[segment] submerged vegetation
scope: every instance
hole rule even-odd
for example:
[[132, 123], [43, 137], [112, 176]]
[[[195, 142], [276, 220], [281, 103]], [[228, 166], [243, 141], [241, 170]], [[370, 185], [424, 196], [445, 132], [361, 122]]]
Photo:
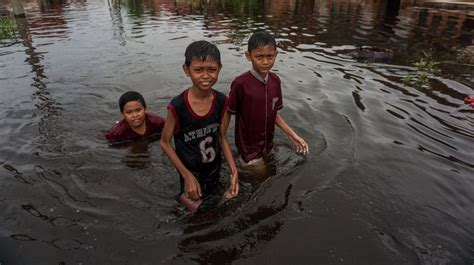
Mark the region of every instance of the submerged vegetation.
[[0, 38], [9, 38], [14, 36], [16, 32], [16, 25], [14, 21], [8, 17], [1, 17], [0, 20]]
[[419, 70], [414, 74], [410, 74], [404, 77], [403, 80], [404, 83], [415, 87], [421, 87], [427, 85], [429, 80], [428, 75], [431, 74], [436, 74], [440, 72], [439, 66], [440, 62], [435, 60], [434, 61], [432, 50], [427, 51], [423, 51], [419, 57], [418, 55], [418, 60], [411, 64]]
[[437, 66], [441, 63], [433, 59], [433, 54], [432, 50], [428, 50], [430, 51], [422, 51], [422, 53], [421, 58], [417, 61], [413, 63], [413, 67], [414, 66], [423, 71], [425, 71], [431, 73], [436, 73], [440, 72], [440, 70]]

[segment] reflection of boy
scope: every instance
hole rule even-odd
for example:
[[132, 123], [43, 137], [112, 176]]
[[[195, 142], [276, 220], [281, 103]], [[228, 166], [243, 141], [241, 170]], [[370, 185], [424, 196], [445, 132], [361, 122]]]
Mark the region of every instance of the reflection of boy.
[[111, 129], [106, 132], [105, 137], [112, 142], [118, 142], [136, 139], [136, 138], [145, 137], [161, 133], [165, 122], [163, 118], [157, 115], [147, 111], [145, 100], [140, 93], [133, 91], [127, 91], [119, 98], [119, 106], [123, 118], [115, 123]]
[[270, 70], [273, 66], [277, 55], [276, 42], [272, 35], [264, 31], [253, 33], [248, 42], [248, 50], [245, 54], [247, 60], [251, 62], [252, 66], [251, 70], [246, 72], [235, 78], [231, 85], [229, 100], [228, 112], [236, 115], [235, 126], [235, 141], [240, 155], [245, 165], [249, 165], [259, 161], [263, 156], [270, 153], [273, 147], [274, 130], [275, 124], [282, 129], [285, 134], [289, 137], [294, 144], [298, 153], [308, 154], [309, 150], [308, 146], [305, 141], [292, 130], [277, 111], [283, 107], [280, 78]]
[[[225, 195], [231, 197], [238, 194], [238, 174], [226, 136], [226, 126], [222, 126], [223, 118], [227, 105], [227, 96], [211, 88], [216, 83], [221, 68], [220, 53], [216, 46], [206, 41], [198, 41], [190, 44], [185, 51], [185, 63], [182, 68], [192, 82], [192, 86], [177, 96], [173, 98], [168, 106], [168, 115], [160, 142], [160, 146], [180, 173], [181, 189], [185, 199], [198, 201], [201, 196], [206, 196], [216, 191], [221, 167], [221, 147], [231, 172], [230, 186]], [[170, 145], [171, 138], [174, 138], [175, 149]], [[191, 204], [187, 203], [181, 199], [189, 209]]]

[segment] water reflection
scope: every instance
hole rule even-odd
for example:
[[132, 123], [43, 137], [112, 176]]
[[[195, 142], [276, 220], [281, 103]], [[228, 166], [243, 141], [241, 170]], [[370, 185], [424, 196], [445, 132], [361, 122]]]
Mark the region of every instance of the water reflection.
[[[245, 253], [255, 251], [263, 245], [267, 244], [278, 235], [279, 231], [284, 227], [284, 221], [277, 215], [285, 210], [288, 205], [292, 187], [291, 185], [284, 185], [285, 190], [276, 189], [271, 185], [278, 185], [278, 181], [272, 181], [268, 178], [266, 183], [260, 183], [256, 186], [251, 187], [247, 184], [243, 183], [241, 193], [237, 198], [218, 209], [212, 210], [193, 217], [190, 221], [193, 223], [186, 227], [184, 237], [178, 244], [179, 252], [175, 258], [178, 261], [189, 260], [195, 260], [200, 263], [213, 264], [221, 264], [239, 258]], [[235, 211], [235, 207], [247, 209], [242, 212]], [[266, 203], [264, 204], [254, 204], [257, 199]], [[265, 193], [272, 193], [271, 198], [266, 197]], [[247, 189], [253, 189], [259, 187], [251, 192]], [[216, 225], [216, 220], [220, 221]]]
[[123, 20], [121, 12], [121, 5], [119, 1], [108, 1], [109, 8], [110, 14], [114, 27], [114, 35], [119, 41], [121, 46], [125, 46], [126, 45], [126, 41], [124, 37], [125, 30], [124, 29]]
[[[412, 54], [422, 49], [434, 49], [437, 60], [448, 61], [445, 70], [455, 64], [462, 71], [471, 70], [469, 66], [461, 66], [462, 58], [453, 58], [452, 53], [463, 50], [472, 43], [472, 27], [473, 19], [467, 11], [453, 11], [413, 6], [415, 4], [405, 1], [381, 1], [290, 1], [286, 0], [276, 1], [243, 1], [215, 0], [206, 2], [198, 1], [156, 1], [150, 2], [114, 0], [110, 4], [117, 12], [122, 6], [126, 6], [130, 15], [136, 19], [141, 18], [136, 25], [143, 29], [143, 23], [153, 23], [149, 16], [183, 16], [198, 15], [203, 16], [205, 30], [209, 30], [208, 37], [218, 38], [225, 36], [225, 43], [241, 43], [251, 30], [260, 29], [267, 29], [275, 33], [281, 44], [281, 49], [291, 51], [303, 45], [311, 45], [313, 49], [323, 49], [325, 53], [329, 52], [328, 47], [344, 47], [348, 49], [365, 46], [372, 46], [392, 49], [395, 53], [395, 63], [409, 65]], [[421, 37], [427, 41], [419, 41]]]
[[[3, 210], [0, 239], [2, 262], [33, 264], [39, 260], [57, 262], [54, 257], [61, 255], [66, 263], [109, 263], [110, 253], [114, 253], [114, 263], [147, 264], [151, 260], [167, 264], [263, 264], [293, 264], [354, 262], [364, 264], [464, 264], [470, 262], [472, 235], [472, 171], [473, 109], [463, 103], [463, 98], [472, 94], [472, 43], [473, 18], [469, 11], [432, 8], [407, 1], [212, 0], [207, 1], [91, 0], [26, 0], [27, 19], [18, 22], [21, 42], [1, 48], [1, 88], [0, 121], [4, 127], [0, 144], [0, 206]], [[270, 172], [260, 179], [243, 172], [240, 197], [202, 215], [189, 216], [175, 200], [179, 185], [176, 171], [155, 142], [140, 142], [116, 148], [109, 146], [101, 134], [116, 117], [116, 96], [132, 88], [143, 92], [152, 110], [164, 116], [167, 102], [188, 84], [180, 69], [184, 49], [190, 41], [203, 38], [217, 43], [222, 53], [224, 65], [217, 88], [226, 94], [233, 77], [249, 68], [243, 56], [248, 36], [257, 29], [267, 29], [277, 36], [280, 51], [275, 68], [282, 80], [285, 106], [282, 112], [290, 124], [308, 140], [313, 152], [307, 158], [294, 154], [284, 135], [276, 135], [274, 157], [270, 161]], [[442, 73], [429, 73], [422, 87], [403, 83], [404, 76], [418, 73], [411, 63], [426, 49], [432, 49], [434, 58], [442, 63]], [[350, 55], [364, 45], [393, 50], [393, 57], [385, 63], [358, 61]]]
[[122, 149], [127, 149], [128, 151], [125, 158], [122, 161], [126, 166], [130, 168], [143, 169], [149, 167], [151, 164], [151, 159], [149, 149], [149, 145], [153, 144], [157, 145], [157, 142], [161, 136], [157, 135], [149, 138], [136, 140], [136, 141], [117, 144], [112, 145], [113, 148]]
[[35, 24], [30, 24], [27, 19], [22, 17], [23, 18], [16, 18], [16, 22], [18, 27], [23, 44], [26, 48], [25, 52], [27, 56], [26, 61], [32, 66], [33, 80], [32, 87], [37, 88], [33, 93], [34, 102], [36, 100], [35, 107], [40, 111], [38, 129], [40, 137], [40, 149], [42, 149], [46, 146], [52, 146], [56, 151], [59, 147], [58, 145], [57, 147], [59, 135], [52, 133], [55, 131], [54, 126], [56, 120], [60, 115], [61, 109], [60, 105], [52, 96], [47, 87], [47, 77], [44, 72], [44, 65], [41, 63], [44, 58], [44, 53], [38, 52], [36, 47], [33, 44], [33, 38], [31, 31], [35, 26]]

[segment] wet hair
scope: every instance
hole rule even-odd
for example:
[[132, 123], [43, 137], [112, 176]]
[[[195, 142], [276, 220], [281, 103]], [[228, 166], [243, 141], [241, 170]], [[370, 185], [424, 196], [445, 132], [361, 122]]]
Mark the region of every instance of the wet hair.
[[221, 61], [220, 52], [217, 46], [207, 41], [202, 40], [193, 42], [187, 46], [185, 53], [185, 63], [188, 67], [191, 64], [192, 60], [197, 60], [204, 61], [208, 59], [214, 60], [216, 62], [221, 66]]
[[119, 99], [119, 103], [120, 111], [123, 112], [124, 106], [129, 102], [133, 101], [137, 101], [140, 102], [146, 109], [146, 104], [144, 99], [142, 95], [139, 93], [135, 91], [128, 91], [124, 93], [123, 93]]
[[275, 48], [276, 49], [277, 47], [275, 38], [269, 33], [266, 31], [259, 31], [252, 34], [248, 42], [248, 52], [250, 52], [255, 49], [269, 45]]

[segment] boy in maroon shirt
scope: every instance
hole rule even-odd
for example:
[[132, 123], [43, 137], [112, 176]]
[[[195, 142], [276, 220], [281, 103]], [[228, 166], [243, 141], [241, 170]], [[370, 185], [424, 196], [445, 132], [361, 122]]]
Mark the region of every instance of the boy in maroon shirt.
[[247, 60], [251, 62], [252, 66], [251, 70], [246, 72], [235, 78], [231, 85], [229, 98], [228, 113], [236, 115], [235, 124], [235, 142], [244, 165], [250, 165], [258, 163], [266, 155], [272, 152], [275, 124], [282, 129], [294, 144], [298, 153], [308, 154], [309, 148], [306, 142], [291, 129], [277, 111], [283, 107], [280, 79], [276, 74], [270, 71], [274, 64], [277, 53], [276, 42], [272, 35], [264, 31], [253, 33], [248, 42], [248, 49], [245, 53]]
[[133, 91], [123, 93], [119, 100], [119, 106], [123, 118], [115, 123], [112, 128], [107, 131], [105, 135], [106, 139], [115, 143], [134, 139], [142, 137], [146, 137], [161, 133], [163, 129], [165, 121], [163, 118], [153, 113], [147, 111], [145, 100], [140, 93]]

